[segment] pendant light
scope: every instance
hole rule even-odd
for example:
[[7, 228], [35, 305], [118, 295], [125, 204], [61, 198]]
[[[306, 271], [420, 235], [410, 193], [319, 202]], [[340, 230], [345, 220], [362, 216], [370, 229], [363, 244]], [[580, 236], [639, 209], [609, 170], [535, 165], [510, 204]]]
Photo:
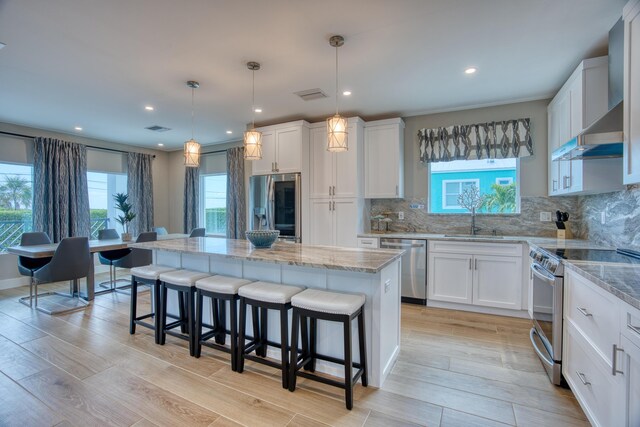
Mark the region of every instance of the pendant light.
[[341, 35], [336, 35], [331, 37], [329, 41], [331, 46], [335, 47], [336, 51], [336, 58], [335, 62], [336, 68], [336, 84], [335, 88], [336, 108], [336, 114], [326, 120], [327, 124], [327, 151], [334, 152], [343, 152], [348, 150], [348, 143], [347, 120], [338, 114], [338, 48], [344, 44], [344, 39]]
[[187, 86], [191, 88], [192, 94], [192, 103], [191, 122], [192, 134], [191, 139], [184, 143], [184, 163], [186, 167], [199, 167], [200, 161], [200, 151], [201, 145], [195, 140], [193, 135], [194, 129], [194, 92], [196, 88], [199, 88], [199, 83], [196, 81], [187, 81]]
[[262, 132], [255, 130], [255, 71], [260, 70], [260, 64], [252, 61], [247, 63], [247, 68], [252, 71], [252, 126], [250, 130], [244, 132], [244, 158], [247, 160], [260, 160], [262, 157]]

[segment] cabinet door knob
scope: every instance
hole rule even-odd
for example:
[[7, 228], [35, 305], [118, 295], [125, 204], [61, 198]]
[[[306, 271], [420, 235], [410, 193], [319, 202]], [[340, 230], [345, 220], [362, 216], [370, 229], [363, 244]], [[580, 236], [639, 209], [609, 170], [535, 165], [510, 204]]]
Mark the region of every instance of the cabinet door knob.
[[469, 259], [469, 270], [472, 270], [472, 259]]
[[593, 315], [587, 311], [587, 309], [581, 307], [577, 307], [577, 310], [581, 313], [586, 317], [592, 317]]
[[589, 385], [590, 387], [591, 383], [588, 381], [587, 380], [585, 374], [584, 374], [580, 372], [576, 371], [576, 373], [579, 378], [584, 385]]
[[397, 197], [399, 193], [399, 189], [397, 184], [395, 187], [395, 194]]
[[474, 269], [476, 270], [478, 269], [478, 265], [476, 264], [478, 264], [478, 260], [476, 258], [474, 261]]
[[333, 196], [335, 196], [336, 192], [336, 187], [335, 186], [331, 187], [333, 188]]

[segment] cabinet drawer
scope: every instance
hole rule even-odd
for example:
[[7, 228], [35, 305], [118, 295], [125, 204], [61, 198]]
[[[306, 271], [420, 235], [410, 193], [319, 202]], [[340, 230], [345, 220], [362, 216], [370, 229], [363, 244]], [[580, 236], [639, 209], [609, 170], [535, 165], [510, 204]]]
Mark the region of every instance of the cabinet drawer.
[[379, 239], [377, 238], [358, 238], [358, 248], [379, 248]]
[[620, 304], [621, 321], [620, 326], [622, 334], [632, 343], [638, 347], [640, 347], [640, 311], [626, 303], [622, 302]]
[[580, 330], [605, 360], [611, 365], [611, 354], [612, 345], [618, 342], [619, 322], [617, 313], [618, 303], [614, 296], [601, 289], [573, 271], [567, 271], [566, 277], [567, 287], [565, 294], [564, 314], [566, 319], [570, 319]]
[[615, 420], [615, 409], [616, 385], [615, 378], [611, 374], [611, 369], [607, 364], [574, 326], [570, 320], [566, 326], [567, 335], [565, 347], [566, 353], [563, 358], [563, 372], [566, 379], [588, 418], [594, 426], [600, 426], [604, 427], [616, 425]]
[[492, 255], [515, 256], [522, 256], [522, 248], [520, 244], [507, 243], [503, 243], [456, 241], [429, 240], [429, 251], [432, 252], [470, 254], [483, 254]]

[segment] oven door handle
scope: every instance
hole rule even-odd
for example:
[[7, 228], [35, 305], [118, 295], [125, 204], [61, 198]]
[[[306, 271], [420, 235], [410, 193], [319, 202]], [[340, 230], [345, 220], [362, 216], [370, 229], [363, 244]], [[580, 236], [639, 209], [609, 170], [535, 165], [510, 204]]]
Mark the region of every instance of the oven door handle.
[[547, 282], [553, 283], [555, 280], [555, 276], [552, 275], [545, 270], [537, 264], [536, 263], [532, 263], [530, 268], [535, 276]]
[[554, 365], [554, 362], [545, 355], [542, 352], [538, 347], [534, 339], [534, 335], [538, 335], [538, 336], [542, 342], [542, 338], [538, 333], [535, 328], [531, 328], [530, 333], [530, 339], [533, 347], [535, 351], [543, 363], [544, 363], [551, 367]]

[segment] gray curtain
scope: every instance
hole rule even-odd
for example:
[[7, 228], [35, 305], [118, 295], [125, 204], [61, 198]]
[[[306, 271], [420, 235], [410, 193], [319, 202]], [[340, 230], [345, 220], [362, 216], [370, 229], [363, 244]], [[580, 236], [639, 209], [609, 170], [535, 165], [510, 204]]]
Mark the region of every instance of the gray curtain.
[[420, 152], [420, 161], [424, 163], [439, 162], [447, 162], [457, 160], [469, 160], [515, 158], [528, 156], [533, 154], [533, 144], [530, 129], [530, 118], [524, 118], [511, 120], [467, 125], [459, 125], [426, 129], [419, 129], [418, 134], [418, 144]]
[[90, 235], [90, 215], [87, 176], [87, 165], [86, 146], [56, 139], [39, 137], [34, 139], [34, 191], [33, 216], [34, 230], [46, 232], [55, 243], [66, 237], [82, 237]]
[[128, 157], [127, 190], [129, 197], [129, 202], [133, 207], [133, 211], [136, 215], [135, 219], [130, 223], [129, 232], [134, 236], [144, 232], [151, 231], [154, 222], [153, 197], [153, 187], [152, 166], [153, 156], [149, 154], [135, 153], [129, 152]]
[[245, 186], [244, 175], [244, 147], [236, 147], [227, 150], [227, 195], [226, 200], [227, 234], [227, 238], [240, 239], [245, 239], [246, 223]]
[[185, 167], [184, 200], [184, 233], [190, 233], [192, 229], [197, 228], [198, 226], [199, 198], [199, 177], [200, 167]]

